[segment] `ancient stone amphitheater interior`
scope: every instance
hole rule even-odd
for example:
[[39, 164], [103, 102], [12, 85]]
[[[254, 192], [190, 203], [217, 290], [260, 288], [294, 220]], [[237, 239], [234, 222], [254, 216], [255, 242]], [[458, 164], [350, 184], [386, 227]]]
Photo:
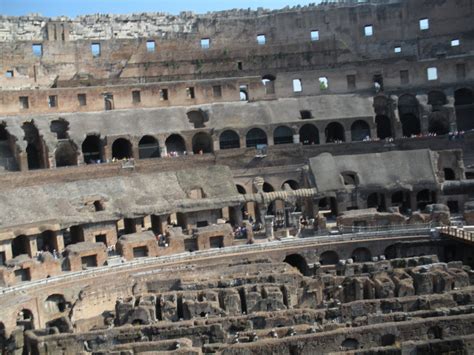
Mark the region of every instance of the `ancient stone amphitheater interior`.
[[4, 354], [388, 354], [474, 354], [474, 210], [474, 2], [470, 0], [341, 0], [279, 9], [235, 10], [204, 13], [151, 13], [47, 18], [38, 14], [18, 17], [0, 15], [0, 351]]

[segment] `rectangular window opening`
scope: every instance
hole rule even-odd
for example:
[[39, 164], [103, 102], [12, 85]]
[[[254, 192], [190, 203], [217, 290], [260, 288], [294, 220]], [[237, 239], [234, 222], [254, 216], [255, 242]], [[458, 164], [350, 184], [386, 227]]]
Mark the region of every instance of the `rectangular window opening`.
[[101, 47], [100, 43], [92, 43], [91, 46], [91, 52], [93, 57], [99, 57], [101, 54]]
[[394, 53], [401, 53], [401, 47], [399, 46], [395, 47], [394, 48]]
[[168, 100], [168, 89], [161, 89], [160, 92], [160, 100], [164, 101]]
[[466, 75], [466, 67], [464, 63], [460, 63], [456, 64], [456, 75], [458, 80], [464, 80]]
[[427, 77], [429, 81], [433, 81], [438, 79], [438, 75], [437, 68], [435, 67], [431, 67], [427, 69]]
[[135, 90], [133, 91], [132, 92], [132, 102], [136, 104], [136, 103], [140, 103], [141, 101], [141, 92], [139, 90]]
[[302, 83], [301, 79], [293, 79], [293, 92], [302, 92]]
[[33, 44], [32, 46], [33, 54], [37, 57], [41, 57], [43, 53], [43, 49], [42, 44]]
[[202, 50], [203, 49], [209, 49], [210, 47], [210, 39], [208, 38], [202, 38], [200, 42]]
[[14, 77], [14, 73], [13, 70], [7, 70], [5, 74], [6, 78], [12, 78]]
[[28, 109], [29, 107], [29, 100], [28, 96], [20, 96], [19, 99], [21, 109]]
[[460, 40], [458, 39], [453, 39], [451, 42], [451, 47], [455, 47], [460, 46]]
[[301, 109], [300, 114], [301, 119], [311, 119], [312, 117], [312, 112], [309, 110], [302, 110]]
[[354, 90], [356, 87], [356, 79], [355, 75], [347, 75], [347, 88], [350, 90]]
[[195, 99], [195, 92], [194, 87], [188, 87], [187, 89], [186, 87], [186, 92], [187, 98], [191, 99]]
[[78, 102], [80, 106], [86, 106], [87, 103], [86, 94], [79, 94], [77, 95], [78, 99]]
[[243, 64], [240, 60], [237, 64], [238, 70], [243, 70]]
[[220, 85], [215, 85], [217, 86], [213, 86], [213, 96], [216, 97], [222, 97], [222, 90]]
[[310, 36], [311, 34], [311, 41], [319, 41], [319, 31], [317, 30], [312, 30]]
[[52, 95], [48, 96], [48, 104], [49, 108], [52, 108], [57, 107], [57, 96], [55, 95]]
[[419, 22], [419, 26], [420, 30], [428, 30], [429, 28], [429, 19], [425, 18], [424, 19], [420, 19]]
[[239, 90], [240, 97], [240, 101], [248, 101], [248, 86], [246, 85], [240, 85]]
[[373, 27], [372, 25], [368, 25], [364, 27], [364, 35], [367, 37], [373, 36]]
[[155, 52], [155, 41], [153, 40], [148, 40], [146, 44], [147, 52], [151, 53]]
[[265, 45], [266, 43], [266, 36], [264, 34], [261, 34], [257, 35], [257, 43], [260, 45]]
[[319, 80], [319, 86], [321, 91], [327, 90], [328, 88], [328, 78], [326, 77], [321, 77], [317, 80]]

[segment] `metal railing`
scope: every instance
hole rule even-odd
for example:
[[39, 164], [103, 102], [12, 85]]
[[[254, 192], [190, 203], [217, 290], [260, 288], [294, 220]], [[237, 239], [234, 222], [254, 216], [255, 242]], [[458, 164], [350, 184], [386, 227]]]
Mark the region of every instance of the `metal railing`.
[[440, 228], [441, 232], [441, 233], [454, 238], [464, 240], [470, 242], [474, 242], [474, 232], [468, 231], [460, 228], [449, 226], [444, 226]]
[[[146, 257], [124, 262], [121, 264], [102, 266], [80, 271], [71, 272], [41, 280], [29, 281], [23, 284], [16, 285], [0, 289], [0, 294], [4, 294], [60, 281], [77, 280], [81, 278], [94, 277], [112, 271], [121, 271], [154, 264], [164, 264], [172, 262], [180, 262], [186, 260], [190, 261], [201, 258], [226, 255], [245, 252], [254, 252], [265, 251], [277, 248], [302, 247], [327, 242], [342, 242], [347, 241], [376, 239], [382, 237], [415, 237], [424, 236], [435, 237], [433, 230], [425, 225], [417, 226], [415, 225], [410, 228], [396, 229], [365, 232], [355, 232], [349, 233], [316, 235], [312, 237], [300, 238], [287, 238], [280, 240], [275, 240], [259, 243], [234, 246], [199, 251], [187, 252], [165, 256], [157, 257]], [[139, 272], [135, 275], [153, 273], [166, 272], [166, 269], [156, 268], [150, 271]]]

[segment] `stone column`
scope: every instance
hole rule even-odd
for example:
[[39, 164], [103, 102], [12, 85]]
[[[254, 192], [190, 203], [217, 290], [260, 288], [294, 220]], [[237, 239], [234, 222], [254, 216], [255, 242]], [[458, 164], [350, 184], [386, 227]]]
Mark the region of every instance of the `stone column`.
[[325, 144], [326, 142], [326, 138], [324, 129], [320, 129], [318, 126], [319, 140], [319, 144]]
[[293, 137], [293, 143], [295, 144], [299, 144], [300, 142], [300, 135], [298, 134], [294, 134]]
[[352, 142], [352, 136], [350, 128], [349, 130], [345, 130], [345, 142]]
[[61, 230], [55, 232], [55, 243], [57, 251], [60, 253], [64, 250], [64, 238], [63, 233]]
[[299, 221], [302, 214], [301, 212], [293, 212], [289, 215], [291, 216], [290, 219], [291, 223], [290, 221], [292, 227], [299, 228]]
[[272, 215], [265, 215], [264, 219], [265, 223], [265, 236], [270, 240], [274, 239], [274, 232], [273, 230], [275, 217]]
[[34, 258], [36, 255], [38, 251], [37, 246], [37, 237], [35, 236], [27, 236], [28, 240], [28, 252], [31, 258]]

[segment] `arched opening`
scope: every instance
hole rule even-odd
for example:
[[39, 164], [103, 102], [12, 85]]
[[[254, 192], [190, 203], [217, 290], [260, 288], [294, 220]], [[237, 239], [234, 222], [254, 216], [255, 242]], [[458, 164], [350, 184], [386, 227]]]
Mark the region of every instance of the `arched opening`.
[[299, 183], [294, 180], [286, 180], [282, 185], [281, 189], [284, 190], [285, 190], [285, 185], [287, 185], [293, 190], [298, 190], [299, 188]]
[[359, 343], [356, 339], [350, 338], [346, 338], [341, 344], [342, 350], [355, 350], [359, 348]]
[[262, 82], [265, 88], [265, 92], [267, 95], [274, 94], [275, 92], [275, 76], [274, 76], [270, 74], [262, 77]]
[[58, 246], [56, 240], [56, 233], [50, 230], [46, 230], [48, 231], [43, 231], [39, 237], [37, 239], [37, 249], [42, 251], [46, 251], [53, 252], [53, 250], [57, 250], [58, 252]]
[[289, 127], [285, 126], [278, 126], [274, 131], [274, 143], [275, 145], [282, 144], [289, 144], [293, 143], [293, 133], [291, 129]]
[[430, 114], [429, 119], [429, 126], [428, 130], [430, 133], [434, 133], [437, 135], [441, 135], [448, 134], [449, 132], [450, 127], [449, 126], [449, 122], [448, 118], [445, 113], [438, 111]]
[[64, 139], [68, 139], [69, 137], [68, 131], [69, 129], [69, 122], [61, 118], [57, 120], [53, 120], [50, 125], [50, 128], [51, 132], [56, 134], [58, 140]]
[[444, 168], [443, 171], [444, 175], [444, 179], [447, 180], [456, 180], [456, 177], [453, 169], [449, 168]]
[[305, 124], [300, 128], [299, 132], [300, 138], [300, 142], [304, 145], [309, 145], [318, 144], [320, 143], [319, 138], [319, 132], [316, 126], [315, 126], [311, 124]]
[[167, 151], [169, 155], [177, 154], [182, 155], [186, 150], [184, 139], [179, 135], [177, 134], [172, 134], [166, 139], [165, 143]]
[[443, 330], [441, 327], [437, 326], [433, 326], [428, 329], [427, 334], [428, 339], [442, 339], [443, 337]]
[[408, 137], [420, 134], [421, 130], [420, 126], [419, 113], [419, 105], [418, 101], [414, 95], [406, 94], [399, 97], [398, 105], [398, 109], [401, 123], [402, 127], [403, 136]]
[[118, 138], [113, 142], [112, 147], [112, 157], [118, 160], [124, 159], [128, 159], [132, 157], [133, 157], [132, 149], [132, 145], [130, 141], [124, 138]]
[[246, 189], [242, 186], [237, 184], [236, 186], [237, 188], [238, 193], [241, 194], [246, 194]]
[[46, 166], [43, 154], [44, 146], [43, 139], [40, 137], [38, 128], [36, 126], [33, 121], [29, 122], [25, 122], [22, 126], [25, 134], [24, 139], [27, 143], [26, 151], [27, 155], [28, 169], [31, 170], [45, 168]]
[[396, 339], [395, 335], [391, 334], [383, 334], [380, 341], [380, 345], [384, 347], [387, 346], [391, 346], [395, 344], [396, 340]]
[[427, 189], [426, 189], [419, 191], [416, 196], [417, 204], [417, 208], [421, 210], [425, 209], [427, 205], [435, 203], [435, 193]]
[[309, 268], [305, 258], [299, 254], [290, 254], [285, 257], [284, 261], [292, 266], [297, 268], [300, 272], [302, 274], [305, 276], [309, 276]]
[[398, 257], [397, 249], [396, 245], [391, 245], [387, 247], [386, 247], [384, 251], [384, 256], [389, 260], [394, 259]]
[[341, 175], [343, 182], [345, 186], [357, 186], [359, 183], [359, 179], [357, 173], [353, 172], [342, 172]]
[[238, 134], [235, 131], [231, 130], [227, 130], [223, 132], [222, 132], [219, 138], [220, 150], [226, 149], [233, 149], [240, 148], [240, 138]]
[[78, 164], [77, 158], [77, 147], [70, 141], [63, 141], [59, 142], [55, 152], [56, 167], [75, 166]]
[[[15, 166], [15, 158], [13, 154], [12, 149], [13, 144], [10, 143], [10, 135], [6, 129], [6, 123], [0, 123], [0, 166], [6, 170], [13, 170]], [[13, 139], [12, 142], [13, 143]]]
[[275, 190], [272, 185], [266, 182], [264, 182], [263, 187], [263, 192], [271, 192], [275, 191]]
[[267, 136], [266, 134], [262, 129], [258, 128], [252, 128], [246, 135], [246, 147], [257, 147], [257, 145], [266, 145], [267, 143]]
[[212, 153], [213, 151], [213, 143], [211, 135], [205, 132], [199, 132], [193, 136], [192, 143], [193, 149], [193, 154]]
[[388, 138], [393, 136], [392, 131], [390, 119], [385, 115], [377, 115], [375, 119], [376, 124], [377, 128], [377, 136], [379, 139], [383, 139]]
[[101, 146], [101, 141], [98, 135], [91, 135], [86, 137], [82, 144], [82, 151], [84, 158], [84, 162], [87, 164], [95, 163], [99, 163], [102, 161]]
[[61, 294], [53, 294], [49, 296], [48, 296], [46, 300], [45, 301], [45, 308], [47, 312], [53, 314], [61, 312], [61, 313], [65, 311], [66, 309], [66, 301], [63, 295]]
[[24, 330], [30, 330], [34, 329], [34, 317], [32, 312], [28, 309], [23, 309], [17, 314], [17, 318], [16, 322], [17, 326], [23, 327]]
[[28, 237], [24, 235], [22, 235], [15, 237], [12, 241], [12, 253], [13, 257], [24, 254], [28, 255], [30, 250]]
[[474, 98], [473, 91], [467, 88], [462, 88], [455, 91], [454, 95], [455, 101], [455, 107], [457, 126], [458, 130], [464, 131], [474, 129]]
[[200, 110], [194, 110], [188, 112], [187, 115], [189, 122], [192, 123], [195, 129], [199, 128], [203, 128], [205, 127], [205, 123], [209, 120], [207, 115], [204, 111]]
[[345, 141], [345, 133], [344, 128], [340, 123], [336, 122], [331, 122], [333, 123], [328, 124], [325, 130], [326, 139], [326, 143], [343, 142]]
[[401, 191], [397, 191], [392, 194], [391, 199], [391, 203], [393, 207], [398, 207], [400, 211], [400, 212], [405, 213], [410, 207], [410, 197], [408, 192]]
[[438, 109], [442, 106], [446, 105], [447, 104], [447, 100], [446, 96], [443, 92], [439, 91], [432, 91], [428, 93], [428, 104], [432, 106], [434, 110]]
[[360, 247], [361, 248], [357, 248], [353, 251], [351, 256], [354, 261], [359, 263], [362, 262], [367, 262], [371, 261], [372, 257], [370, 250], [366, 248]]
[[371, 137], [369, 124], [366, 122], [362, 120], [358, 120], [353, 123], [351, 127], [351, 140], [354, 141], [362, 141], [367, 139]]
[[334, 251], [325, 251], [327, 252], [323, 252], [320, 256], [319, 261], [321, 265], [336, 265], [339, 261], [339, 255]]
[[156, 158], [160, 157], [160, 149], [159, 144], [157, 139], [151, 136], [147, 135], [144, 135], [140, 140], [138, 145], [139, 147], [139, 159], [145, 159]]

